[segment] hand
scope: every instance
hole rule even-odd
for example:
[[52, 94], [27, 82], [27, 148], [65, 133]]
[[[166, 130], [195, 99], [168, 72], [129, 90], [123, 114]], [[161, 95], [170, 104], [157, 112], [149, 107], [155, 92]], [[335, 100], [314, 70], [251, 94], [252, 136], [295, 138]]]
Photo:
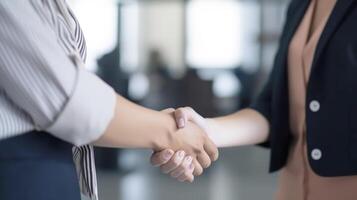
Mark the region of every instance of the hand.
[[[151, 157], [151, 164], [157, 167], [160, 167], [162, 173], [167, 174], [181, 182], [192, 182], [194, 181], [194, 177], [193, 172], [195, 170], [195, 166], [193, 162], [193, 160], [191, 156], [186, 156], [185, 152], [183, 151], [177, 151], [176, 154], [173, 150], [167, 149], [160, 152], [154, 153]], [[199, 163], [196, 164], [200, 167], [201, 167], [201, 172], [199, 173], [202, 173], [202, 168]]]
[[[191, 157], [189, 156], [184, 157], [185, 152], [181, 151], [174, 153], [174, 151], [168, 149], [163, 151], [159, 152], [153, 154], [151, 158], [151, 163], [155, 166], [160, 166], [162, 173], [169, 173], [174, 178], [176, 178], [180, 181], [185, 181], [192, 182], [194, 179], [193, 172], [195, 176], [201, 175], [203, 171], [203, 168], [206, 168], [210, 166], [211, 162], [205, 162], [206, 159], [200, 162], [194, 161], [190, 165]], [[194, 111], [191, 107], [186, 107], [184, 108], [180, 108], [176, 110], [172, 109], [168, 109], [164, 111], [170, 113], [174, 112], [175, 119], [178, 127], [183, 129], [189, 121], [193, 122], [201, 128], [207, 132], [209, 130], [205, 119]], [[214, 161], [218, 159], [218, 152], [216, 157], [211, 160]]]
[[[187, 154], [193, 157], [194, 162], [198, 161], [203, 168], [207, 168], [211, 165], [211, 161], [217, 160], [218, 154], [218, 150], [216, 146], [209, 138], [203, 129], [199, 128], [198, 126], [191, 122], [187, 122], [184, 128], [179, 129], [169, 137], [172, 137], [172, 142], [168, 146], [169, 149], [178, 150], [183, 150]], [[162, 149], [167, 149], [166, 147]]]

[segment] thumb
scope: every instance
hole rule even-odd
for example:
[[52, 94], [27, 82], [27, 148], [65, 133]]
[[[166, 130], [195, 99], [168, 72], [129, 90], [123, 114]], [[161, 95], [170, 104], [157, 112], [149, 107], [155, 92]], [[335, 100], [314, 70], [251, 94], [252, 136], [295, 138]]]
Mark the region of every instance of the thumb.
[[178, 128], [184, 128], [186, 125], [188, 120], [190, 120], [192, 118], [191, 113], [187, 112], [187, 110], [183, 108], [178, 108], [180, 109], [175, 110], [174, 114], [175, 116], [175, 118]]

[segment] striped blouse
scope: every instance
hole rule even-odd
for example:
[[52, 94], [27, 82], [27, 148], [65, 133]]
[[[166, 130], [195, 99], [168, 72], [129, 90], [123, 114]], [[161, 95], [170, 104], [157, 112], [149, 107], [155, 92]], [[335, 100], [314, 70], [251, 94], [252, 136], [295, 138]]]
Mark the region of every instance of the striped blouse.
[[96, 180], [93, 153], [93, 148], [89, 144], [97, 139], [103, 134], [113, 115], [115, 104], [115, 92], [95, 75], [85, 70], [83, 66], [86, 55], [86, 46], [84, 38], [78, 23], [72, 12], [64, 0], [0, 0], [0, 140], [15, 136], [34, 130], [43, 130], [60, 139], [74, 144], [73, 152], [81, 187], [82, 194], [97, 200]]

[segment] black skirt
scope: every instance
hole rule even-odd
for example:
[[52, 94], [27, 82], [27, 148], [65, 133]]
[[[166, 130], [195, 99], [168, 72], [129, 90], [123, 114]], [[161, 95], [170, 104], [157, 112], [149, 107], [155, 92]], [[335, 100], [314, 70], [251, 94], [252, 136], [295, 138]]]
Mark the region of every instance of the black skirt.
[[80, 200], [80, 193], [79, 186], [72, 155], [72, 145], [55, 138], [49, 134], [42, 132], [31, 132], [23, 135], [0, 141], [0, 200]]

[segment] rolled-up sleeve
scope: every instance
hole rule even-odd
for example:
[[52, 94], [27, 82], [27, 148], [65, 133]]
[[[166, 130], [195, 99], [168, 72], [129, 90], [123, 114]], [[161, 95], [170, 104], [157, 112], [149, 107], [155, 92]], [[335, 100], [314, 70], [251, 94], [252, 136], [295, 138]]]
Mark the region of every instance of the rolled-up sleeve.
[[31, 5], [30, 1], [14, 1], [6, 0], [0, 2], [0, 88], [4, 91], [11, 101], [32, 119], [34, 126], [41, 130], [45, 130], [56, 137], [74, 144], [78, 146], [90, 143], [99, 138], [104, 132], [113, 116], [115, 107], [116, 97], [114, 90], [95, 75], [78, 66], [65, 52], [61, 46], [54, 30], [40, 18]]

